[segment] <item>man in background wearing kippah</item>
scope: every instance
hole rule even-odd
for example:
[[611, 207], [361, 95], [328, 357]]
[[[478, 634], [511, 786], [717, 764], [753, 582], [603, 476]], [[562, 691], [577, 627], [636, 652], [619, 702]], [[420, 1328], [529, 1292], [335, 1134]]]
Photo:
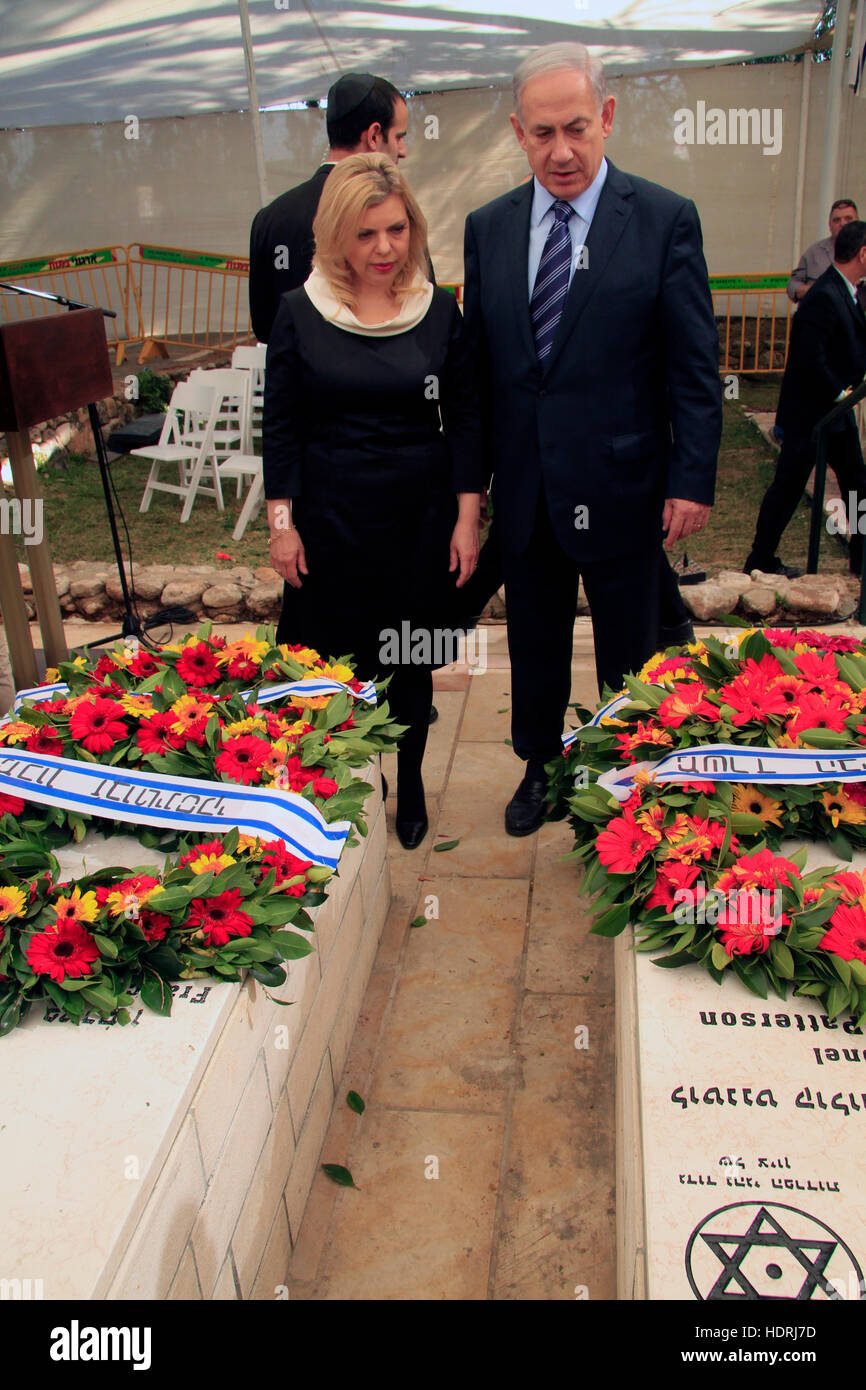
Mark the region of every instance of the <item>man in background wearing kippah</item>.
[[384, 79], [367, 73], [345, 73], [329, 90], [326, 122], [330, 147], [328, 157], [309, 180], [285, 192], [257, 213], [251, 227], [250, 248], [249, 296], [252, 325], [258, 341], [267, 343], [281, 295], [304, 284], [311, 272], [314, 249], [312, 226], [326, 179], [337, 162], [355, 153], [386, 153], [395, 163], [404, 157], [408, 107], [396, 88]]

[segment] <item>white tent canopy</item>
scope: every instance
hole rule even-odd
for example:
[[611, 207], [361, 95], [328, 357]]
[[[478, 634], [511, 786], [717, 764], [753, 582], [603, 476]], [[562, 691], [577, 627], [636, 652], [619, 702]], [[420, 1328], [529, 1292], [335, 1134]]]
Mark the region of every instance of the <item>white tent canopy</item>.
[[[501, 0], [347, 0], [250, 0], [249, 10], [260, 106], [322, 99], [338, 72], [359, 69], [381, 73], [403, 90], [442, 90], [507, 84], [518, 61], [535, 46], [579, 38], [604, 61], [609, 74], [655, 72], [681, 65], [712, 65], [792, 51], [809, 41], [820, 13], [820, 0]], [[0, 0], [0, 127], [6, 128], [116, 121], [132, 114], [145, 118], [245, 109], [249, 100], [237, 0], [39, 0]]]

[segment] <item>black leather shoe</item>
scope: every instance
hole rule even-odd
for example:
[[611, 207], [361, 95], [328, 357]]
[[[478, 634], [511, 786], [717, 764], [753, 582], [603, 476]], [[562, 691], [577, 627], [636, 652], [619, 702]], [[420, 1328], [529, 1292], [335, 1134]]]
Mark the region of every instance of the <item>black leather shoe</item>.
[[690, 643], [694, 643], [696, 639], [693, 624], [689, 621], [685, 621], [678, 625], [671, 627], [660, 626], [658, 632], [658, 650], [663, 650], [671, 646], [679, 646]]
[[398, 838], [403, 848], [407, 850], [413, 850], [423, 841], [429, 827], [429, 822], [426, 814], [422, 820], [412, 820], [396, 818], [395, 827]]
[[548, 785], [546, 776], [533, 768], [529, 768], [505, 810], [505, 826], [507, 833], [513, 836], [526, 836], [536, 831], [546, 818], [545, 807]]
[[431, 707], [428, 724], [432, 724], [438, 720], [439, 716], [439, 711], [435, 705], [431, 705]]
[[788, 579], [794, 579], [802, 575], [802, 570], [795, 566], [786, 566], [777, 555], [769, 561], [761, 561], [750, 554], [744, 566], [744, 573], [748, 574], [757, 569], [765, 573], [782, 576]]

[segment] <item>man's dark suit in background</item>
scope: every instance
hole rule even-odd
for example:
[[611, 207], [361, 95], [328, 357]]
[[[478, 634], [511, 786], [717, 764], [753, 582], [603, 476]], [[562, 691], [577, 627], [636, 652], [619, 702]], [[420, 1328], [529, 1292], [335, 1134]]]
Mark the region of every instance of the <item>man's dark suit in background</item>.
[[[310, 275], [314, 250], [312, 227], [323, 187], [334, 163], [322, 163], [310, 179], [284, 193], [258, 212], [252, 224], [250, 238], [249, 296], [252, 325], [258, 341], [267, 343], [282, 294], [301, 286]], [[276, 253], [278, 248], [286, 247], [285, 253]]]
[[[851, 283], [837, 267], [841, 264], [866, 272], [866, 223], [859, 221], [847, 223], [837, 234], [835, 261], [814, 283], [802, 300], [793, 321], [787, 361], [775, 420], [783, 438], [775, 476], [761, 504], [752, 549], [744, 568], [777, 571], [782, 564], [774, 552], [801, 498], [814, 463], [816, 447], [811, 438], [814, 427], [847, 389], [860, 383], [866, 373], [866, 317], [852, 294]], [[866, 499], [866, 474], [853, 411], [834, 422], [828, 434], [827, 464], [835, 471], [846, 508], [852, 491], [859, 502]], [[863, 538], [856, 534], [851, 539], [850, 560], [852, 569], [859, 574]]]

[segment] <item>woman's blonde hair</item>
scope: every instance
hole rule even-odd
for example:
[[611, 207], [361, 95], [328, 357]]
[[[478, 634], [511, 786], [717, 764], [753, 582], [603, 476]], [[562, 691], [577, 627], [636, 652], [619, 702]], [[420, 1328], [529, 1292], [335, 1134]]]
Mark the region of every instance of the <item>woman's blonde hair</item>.
[[394, 279], [393, 290], [401, 301], [408, 292], [417, 269], [427, 275], [427, 225], [418, 203], [396, 165], [384, 154], [365, 153], [350, 156], [339, 162], [326, 180], [313, 225], [316, 246], [313, 265], [325, 275], [335, 296], [343, 304], [350, 307], [355, 301], [352, 272], [346, 259], [345, 250], [348, 239], [354, 235], [367, 208], [379, 205], [394, 193], [402, 199], [410, 225], [409, 252], [406, 264]]

